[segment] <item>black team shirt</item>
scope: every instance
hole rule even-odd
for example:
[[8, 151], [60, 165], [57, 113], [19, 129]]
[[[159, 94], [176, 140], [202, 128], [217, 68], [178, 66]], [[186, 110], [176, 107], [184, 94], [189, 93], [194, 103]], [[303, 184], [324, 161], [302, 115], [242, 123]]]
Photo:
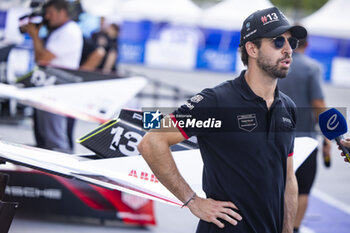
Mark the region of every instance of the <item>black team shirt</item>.
[[[266, 102], [252, 91], [246, 82], [244, 77], [245, 71], [243, 71], [238, 78], [223, 83], [213, 88], [204, 90], [192, 98], [185, 104], [179, 108], [171, 115], [174, 122], [186, 121], [183, 116], [191, 120], [202, 121], [209, 119], [213, 122], [221, 121], [220, 128], [199, 128], [184, 124], [179, 129], [185, 137], [197, 136], [199, 146], [204, 163], [203, 176], [203, 189], [208, 197], [216, 200], [233, 202], [238, 208], [243, 220], [234, 226], [220, 219], [225, 225], [225, 229], [220, 229], [215, 225], [201, 220], [196, 231], [202, 233], [211, 232], [272, 233], [281, 233], [283, 225], [284, 205], [284, 194], [286, 181], [287, 157], [293, 155], [295, 128], [295, 105], [290, 98], [276, 89], [275, 94], [275, 99], [271, 107], [267, 109]], [[213, 126], [214, 123], [206, 125]]]

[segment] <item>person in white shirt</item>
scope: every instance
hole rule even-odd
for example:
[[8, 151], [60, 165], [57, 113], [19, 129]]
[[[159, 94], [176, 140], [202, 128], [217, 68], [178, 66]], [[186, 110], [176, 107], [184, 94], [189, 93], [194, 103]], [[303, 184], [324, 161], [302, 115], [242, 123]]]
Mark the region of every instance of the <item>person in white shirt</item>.
[[[45, 44], [39, 37], [39, 28], [35, 25], [30, 23], [23, 28], [31, 37], [33, 41], [34, 52], [35, 56], [35, 61], [40, 64], [49, 65], [63, 68], [76, 69], [79, 67], [82, 52], [83, 42], [83, 36], [79, 27], [75, 22], [71, 20], [68, 11], [68, 4], [63, 0], [49, 0], [44, 6], [44, 17], [47, 22], [47, 26], [50, 32]], [[38, 147], [55, 150], [68, 151], [71, 149], [67, 133], [67, 119], [66, 117], [39, 110], [36, 110], [34, 122], [35, 126], [35, 136]]]

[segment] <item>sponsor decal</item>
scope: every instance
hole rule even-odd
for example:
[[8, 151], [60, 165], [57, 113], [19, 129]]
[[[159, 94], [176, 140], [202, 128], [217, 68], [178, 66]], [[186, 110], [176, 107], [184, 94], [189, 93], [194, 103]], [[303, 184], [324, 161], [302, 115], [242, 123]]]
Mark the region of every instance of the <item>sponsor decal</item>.
[[[126, 131], [123, 127], [117, 126], [119, 127], [113, 128], [111, 129], [110, 134], [114, 135], [109, 147], [109, 149], [115, 151], [119, 150], [120, 152], [126, 156], [132, 156], [139, 155], [139, 151], [137, 150], [137, 146], [142, 139], [142, 137], [139, 133], [132, 131]], [[124, 144], [121, 143], [121, 141], [124, 141]]]
[[185, 104], [191, 111], [194, 107], [191, 103], [187, 102]]
[[284, 125], [290, 128], [294, 128], [294, 124], [293, 124], [292, 120], [286, 117], [282, 117], [282, 121]]
[[292, 124], [292, 122], [289, 118], [283, 117], [282, 118], [283, 122], [286, 123]]
[[142, 115], [137, 113], [134, 113], [132, 117], [134, 119], [140, 120], [141, 122], [142, 118]]
[[62, 191], [59, 189], [40, 189], [35, 187], [15, 186], [7, 186], [5, 192], [8, 195], [16, 197], [35, 198], [43, 198], [53, 200], [61, 200], [62, 198]]
[[247, 22], [246, 25], [247, 32], [248, 31], [250, 30], [250, 22]]
[[130, 171], [128, 175], [129, 176], [143, 180], [148, 181], [154, 183], [159, 183], [159, 182], [155, 175], [154, 174], [150, 174], [146, 172], [138, 172], [134, 169]]
[[56, 76], [51, 75], [47, 77], [46, 73], [44, 71], [40, 70], [35, 70], [32, 75], [30, 81], [34, 86], [47, 86], [54, 85], [57, 79]]
[[140, 209], [141, 208], [147, 204], [148, 204], [149, 200], [137, 196], [122, 192], [121, 200], [130, 207], [134, 210]]
[[146, 129], [160, 129], [161, 123], [160, 125], [161, 119], [161, 115], [163, 115], [159, 112], [159, 108], [157, 111], [145, 111], [143, 114], [143, 128]]
[[245, 39], [257, 32], [257, 29], [254, 30], [246, 35], [244, 36], [244, 40]]
[[336, 129], [338, 127], [339, 123], [339, 121], [337, 121], [337, 114], [332, 115], [327, 122], [327, 126], [326, 124], [328, 130], [332, 131]]
[[198, 95], [193, 96], [190, 100], [192, 101], [190, 102], [198, 103], [203, 100], [204, 97], [203, 96], [198, 94]]
[[122, 219], [127, 219], [143, 221], [152, 221], [153, 219], [152, 215], [144, 214], [135, 214], [128, 212], [117, 212], [117, 217], [121, 218]]
[[266, 25], [273, 22], [279, 21], [278, 15], [276, 13], [272, 13], [261, 17], [261, 23], [262, 21], [263, 25]]
[[248, 132], [252, 132], [258, 125], [257, 121], [256, 116], [255, 114], [248, 114], [244, 115], [239, 115], [237, 116], [238, 124], [239, 128], [243, 130]]

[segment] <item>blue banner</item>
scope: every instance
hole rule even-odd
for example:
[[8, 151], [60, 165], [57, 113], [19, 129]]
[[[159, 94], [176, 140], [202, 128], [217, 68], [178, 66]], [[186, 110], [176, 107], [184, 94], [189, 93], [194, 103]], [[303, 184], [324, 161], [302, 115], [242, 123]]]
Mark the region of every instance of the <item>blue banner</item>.
[[122, 23], [120, 35], [119, 36], [120, 40], [128, 41], [133, 42], [139, 42], [144, 41], [148, 39], [152, 28], [153, 23], [152, 22], [147, 20], [139, 21], [128, 21], [126, 20]]
[[0, 29], [5, 29], [6, 25], [7, 12], [5, 11], [0, 11]]
[[212, 71], [227, 72], [235, 72], [236, 70], [236, 61], [237, 48], [223, 51], [213, 48], [204, 48], [206, 49], [202, 49], [198, 50], [197, 64], [197, 68], [200, 69], [207, 69]]
[[308, 46], [306, 52], [309, 56], [319, 61], [323, 65], [324, 73], [324, 81], [331, 82], [332, 66], [333, 59], [336, 57], [350, 58], [350, 40], [346, 39], [333, 38], [329, 37], [322, 36], [318, 36], [310, 35], [308, 41]]
[[238, 47], [239, 46], [240, 32], [238, 31], [229, 31], [217, 29], [205, 28], [201, 28], [205, 36], [205, 46], [198, 48], [197, 63], [197, 69], [206, 69], [214, 71], [225, 72], [236, 72], [237, 55]]
[[144, 61], [145, 45], [145, 41], [133, 42], [125, 40], [119, 40], [119, 51], [118, 62], [127, 63], [143, 63]]

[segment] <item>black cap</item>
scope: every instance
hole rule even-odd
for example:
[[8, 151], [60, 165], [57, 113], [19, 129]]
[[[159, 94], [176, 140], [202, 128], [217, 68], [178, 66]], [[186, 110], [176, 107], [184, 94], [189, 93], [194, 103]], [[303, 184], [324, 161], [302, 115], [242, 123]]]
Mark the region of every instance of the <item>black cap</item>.
[[307, 32], [305, 28], [301, 26], [291, 26], [287, 19], [281, 11], [276, 7], [272, 7], [263, 10], [259, 10], [250, 15], [243, 23], [241, 31], [240, 46], [243, 46], [247, 41], [251, 41], [258, 38], [272, 38], [282, 34], [287, 31], [290, 31], [292, 36], [298, 39], [302, 39], [307, 36]]

